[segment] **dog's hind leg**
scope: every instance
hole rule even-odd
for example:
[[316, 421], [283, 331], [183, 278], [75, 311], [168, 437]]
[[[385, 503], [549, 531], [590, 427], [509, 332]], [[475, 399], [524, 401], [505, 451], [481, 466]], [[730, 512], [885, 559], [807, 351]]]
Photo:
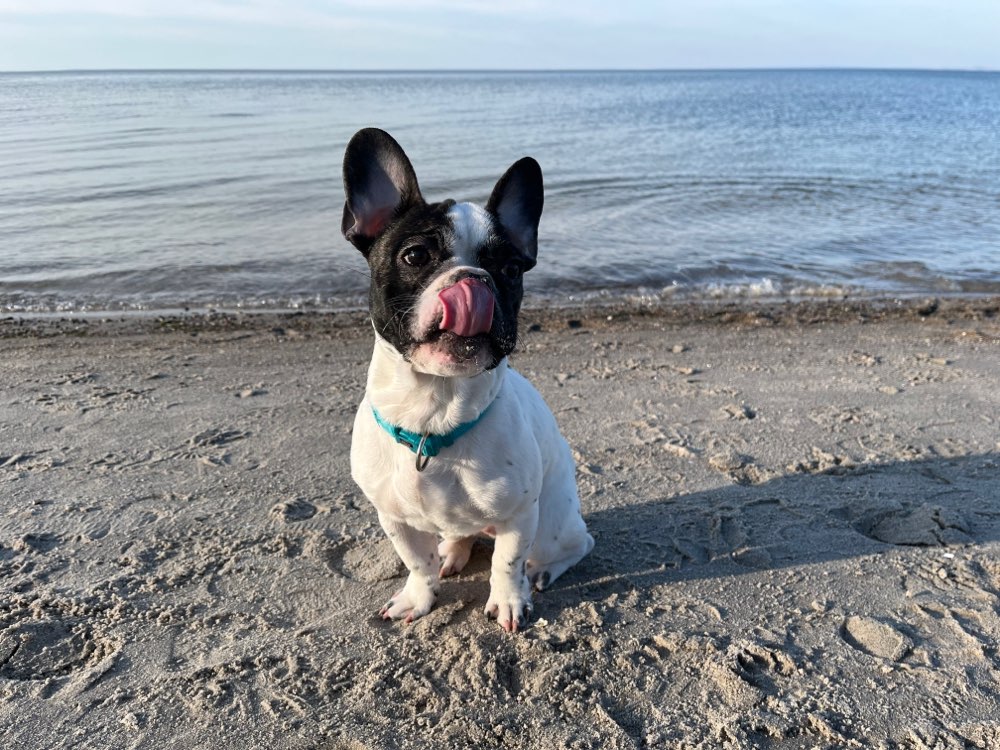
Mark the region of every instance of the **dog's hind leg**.
[[594, 540], [588, 532], [582, 515], [575, 477], [575, 468], [568, 446], [563, 442], [559, 459], [545, 478], [539, 500], [540, 509], [538, 530], [527, 563], [527, 574], [532, 586], [540, 591], [548, 587], [569, 568], [589, 553], [594, 545]]
[[527, 570], [530, 582], [536, 590], [541, 591], [547, 588], [560, 576], [590, 552], [594, 545], [594, 540], [585, 529], [581, 529], [581, 533], [570, 543], [559, 550], [560, 556], [556, 559], [548, 561], [529, 559]]
[[438, 553], [441, 560], [440, 577], [446, 577], [459, 573], [469, 561], [473, 545], [475, 540], [475, 536], [443, 540], [438, 546]]

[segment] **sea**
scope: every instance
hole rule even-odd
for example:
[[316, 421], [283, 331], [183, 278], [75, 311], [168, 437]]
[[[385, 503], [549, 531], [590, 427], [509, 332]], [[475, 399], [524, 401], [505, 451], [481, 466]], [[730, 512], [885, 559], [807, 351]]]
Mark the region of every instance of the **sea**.
[[343, 150], [355, 130], [374, 125], [390, 131], [412, 159], [425, 199], [485, 200], [504, 169], [523, 155], [533, 155], [544, 168], [545, 192], [538, 265], [526, 277], [526, 305], [631, 299], [641, 301], [1000, 294], [1000, 73], [856, 70], [745, 71], [444, 72], [110, 71], [0, 74], [0, 314], [194, 310], [341, 310], [361, 307], [369, 282], [363, 258], [341, 236]]

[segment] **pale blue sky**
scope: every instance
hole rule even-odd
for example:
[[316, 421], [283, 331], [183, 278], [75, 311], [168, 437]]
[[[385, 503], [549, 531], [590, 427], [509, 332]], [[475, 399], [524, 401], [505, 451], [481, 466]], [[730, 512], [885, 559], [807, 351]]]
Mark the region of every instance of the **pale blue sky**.
[[631, 2], [624, 0], [307, 0], [0, 0], [0, 71], [93, 68], [263, 68], [398, 69], [846, 67], [1000, 69], [1000, 0], [691, 0], [687, 2]]

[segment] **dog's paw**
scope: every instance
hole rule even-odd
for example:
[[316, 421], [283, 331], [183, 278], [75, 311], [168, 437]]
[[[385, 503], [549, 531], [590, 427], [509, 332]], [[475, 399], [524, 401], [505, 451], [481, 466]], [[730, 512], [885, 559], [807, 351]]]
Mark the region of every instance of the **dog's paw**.
[[533, 609], [529, 590], [522, 585], [521, 591], [499, 591], [495, 588], [491, 589], [491, 594], [484, 611], [488, 617], [495, 618], [503, 629], [508, 632], [514, 632], [525, 629]]
[[445, 577], [459, 573], [469, 561], [474, 540], [473, 536], [466, 538], [442, 541], [438, 547], [438, 553], [441, 560], [440, 577]]
[[551, 576], [550, 572], [537, 566], [533, 561], [529, 560], [526, 567], [526, 574], [531, 585], [536, 591], [542, 591], [548, 587], [551, 581]]
[[395, 593], [381, 609], [379, 614], [382, 618], [395, 620], [402, 619], [408, 623], [430, 612], [436, 599], [436, 592], [428, 585], [421, 583], [417, 583], [411, 578], [403, 588]]
[[551, 576], [549, 571], [539, 571], [531, 579], [533, 587], [538, 591], [542, 591], [546, 589], [551, 581]]

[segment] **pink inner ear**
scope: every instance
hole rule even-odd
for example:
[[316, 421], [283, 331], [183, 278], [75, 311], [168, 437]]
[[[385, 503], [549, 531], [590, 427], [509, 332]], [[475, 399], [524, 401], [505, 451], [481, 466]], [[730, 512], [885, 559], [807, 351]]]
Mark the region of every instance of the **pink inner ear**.
[[439, 328], [443, 330], [450, 331], [460, 336], [467, 337], [489, 332], [492, 325], [495, 299], [492, 292], [486, 284], [474, 278], [464, 278], [456, 284], [441, 291], [438, 298], [442, 306], [442, 318]]
[[369, 238], [373, 238], [380, 234], [391, 219], [402, 200], [402, 193], [390, 174], [391, 169], [380, 163], [371, 172], [367, 180], [351, 198], [354, 203], [351, 209], [355, 219], [354, 229], [356, 233]]
[[382, 209], [370, 211], [367, 216], [363, 214], [355, 214], [355, 223], [353, 228], [356, 233], [364, 237], [372, 238], [378, 235], [386, 225], [393, 213], [393, 208], [382, 208]]

